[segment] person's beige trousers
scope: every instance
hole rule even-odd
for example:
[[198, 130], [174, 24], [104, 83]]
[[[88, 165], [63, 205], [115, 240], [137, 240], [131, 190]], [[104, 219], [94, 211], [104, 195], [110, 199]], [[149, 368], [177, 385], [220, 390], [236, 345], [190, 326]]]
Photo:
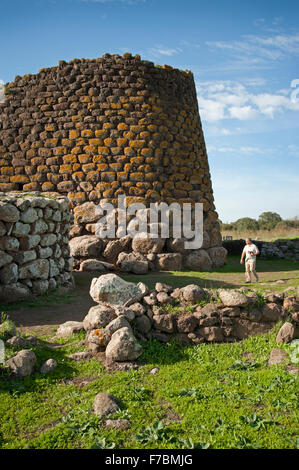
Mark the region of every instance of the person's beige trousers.
[[256, 282], [258, 282], [258, 276], [256, 272], [256, 259], [250, 259], [245, 262], [245, 270], [246, 268], [245, 277], [247, 282], [251, 282], [251, 273], [255, 279]]

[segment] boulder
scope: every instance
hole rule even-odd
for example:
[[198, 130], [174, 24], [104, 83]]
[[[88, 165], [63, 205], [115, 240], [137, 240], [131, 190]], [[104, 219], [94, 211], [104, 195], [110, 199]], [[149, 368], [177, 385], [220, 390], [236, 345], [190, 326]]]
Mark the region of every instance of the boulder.
[[140, 300], [143, 296], [142, 289], [140, 285], [125, 281], [121, 278], [115, 274], [106, 274], [92, 280], [90, 290], [90, 294], [92, 298], [95, 302], [105, 302], [113, 305], [117, 305], [122, 306], [125, 304], [134, 303]]
[[181, 289], [182, 296], [183, 298], [186, 302], [195, 303], [200, 301], [204, 299], [205, 297], [205, 293], [203, 289], [199, 286], [194, 284], [190, 284]]
[[90, 309], [83, 321], [83, 326], [86, 332], [94, 329], [106, 327], [112, 320], [116, 318], [115, 310], [110, 307], [102, 304], [100, 304], [90, 308]]
[[185, 314], [187, 315], [179, 315], [177, 319], [177, 328], [179, 333], [190, 333], [194, 331], [194, 330], [198, 325], [198, 320], [194, 315], [190, 314]]
[[135, 314], [135, 316], [140, 316], [146, 313], [146, 307], [140, 303], [138, 302], [135, 303], [130, 305], [130, 310], [132, 310]]
[[295, 329], [293, 325], [289, 322], [287, 322], [283, 324], [278, 333], [276, 337], [276, 343], [278, 344], [282, 342], [286, 343], [290, 343], [295, 337]]
[[223, 332], [222, 328], [214, 326], [210, 327], [206, 327], [198, 329], [199, 334], [207, 341], [210, 342], [222, 342], [224, 338]]
[[180, 253], [161, 253], [156, 255], [156, 266], [157, 270], [164, 271], [180, 271], [182, 266], [182, 254]]
[[173, 302], [173, 298], [170, 296], [165, 292], [158, 292], [156, 297], [159, 304], [171, 304]]
[[0, 268], [1, 268], [6, 265], [10, 263], [13, 259], [13, 257], [5, 252], [4, 251], [0, 251]]
[[49, 276], [49, 261], [46, 259], [38, 259], [34, 261], [26, 264], [20, 267], [19, 272], [19, 278], [22, 279], [47, 279]]
[[81, 204], [74, 208], [74, 219], [75, 225], [77, 225], [97, 222], [100, 219], [101, 215], [95, 203], [91, 202], [86, 202], [82, 204]]
[[0, 201], [0, 217], [1, 221], [6, 222], [16, 222], [18, 221], [20, 217], [20, 213], [18, 209], [12, 204], [3, 202]]
[[148, 261], [144, 258], [139, 256], [134, 253], [130, 253], [122, 252], [119, 254], [116, 265], [120, 268], [120, 270], [124, 272], [131, 272], [137, 274], [145, 274], [147, 273], [149, 269], [149, 265]]
[[32, 342], [27, 339], [20, 336], [14, 336], [9, 339], [6, 342], [7, 345], [14, 348], [15, 349], [22, 349], [32, 346]]
[[112, 336], [110, 341], [107, 346], [106, 351], [106, 359], [113, 361], [127, 361], [136, 360], [140, 356], [142, 352], [142, 348], [140, 344], [136, 340], [133, 334], [132, 329], [127, 327], [123, 327], [115, 332]]
[[223, 266], [224, 265], [226, 261], [227, 251], [224, 247], [220, 246], [218, 247], [214, 247], [207, 250], [210, 257], [212, 261], [213, 265], [214, 268], [218, 268]]
[[[96, 259], [87, 259], [89, 260], [85, 260], [80, 263], [80, 271], [90, 272], [91, 271], [106, 272], [106, 263], [104, 263]], [[113, 268], [113, 265], [110, 266]]]
[[56, 333], [56, 337], [68, 337], [72, 335], [76, 332], [78, 332], [84, 329], [83, 322], [73, 321], [67, 321], [59, 326]]
[[282, 312], [281, 310], [281, 306], [275, 303], [267, 303], [269, 304], [264, 305], [262, 311], [262, 317], [263, 321], [270, 322], [275, 322], [279, 320], [281, 316]]
[[164, 283], [157, 282], [155, 285], [155, 290], [158, 292], [164, 292], [168, 293], [172, 292], [173, 289], [172, 286]]
[[0, 286], [0, 300], [4, 302], [11, 302], [13, 298], [14, 303], [15, 302], [25, 300], [31, 297], [32, 294], [27, 286], [21, 283], [15, 283], [13, 284], [6, 285], [4, 286]]
[[151, 322], [149, 318], [145, 315], [140, 315], [142, 316], [138, 316], [135, 320], [135, 324], [136, 328], [140, 333], [144, 334], [148, 333], [151, 329]]
[[14, 356], [6, 361], [6, 363], [11, 370], [14, 375], [19, 378], [23, 378], [29, 376], [33, 373], [34, 367], [37, 361], [34, 352], [30, 350], [21, 350]]
[[161, 253], [165, 243], [165, 239], [159, 238], [150, 238], [148, 234], [144, 233], [137, 233], [134, 237], [132, 241], [132, 248], [134, 252], [143, 253], [141, 254], [156, 253]]
[[244, 307], [248, 305], [249, 304], [249, 300], [245, 295], [238, 291], [233, 289], [220, 289], [218, 292], [221, 302], [225, 305], [223, 306], [232, 307]]
[[153, 327], [163, 332], [169, 333], [173, 333], [174, 331], [174, 315], [172, 314], [155, 314], [153, 317]]
[[95, 414], [100, 416], [101, 417], [114, 413], [120, 410], [120, 401], [114, 396], [110, 394], [104, 393], [98, 393], [95, 398], [93, 404], [93, 409]]
[[95, 235], [83, 235], [83, 236], [72, 238], [69, 243], [71, 256], [77, 258], [97, 258], [101, 254], [102, 246], [102, 240]]
[[105, 428], [108, 429], [114, 429], [118, 430], [118, 429], [122, 430], [126, 430], [130, 428], [131, 424], [129, 420], [125, 419], [113, 419], [115, 420], [108, 419], [105, 423]]
[[53, 359], [47, 359], [42, 365], [40, 369], [40, 373], [42, 374], [46, 374], [51, 372], [56, 369], [57, 365], [57, 362]]
[[114, 264], [117, 260], [120, 253], [125, 252], [130, 249], [131, 243], [131, 236], [127, 236], [116, 240], [112, 240], [108, 242], [103, 253], [103, 255], [107, 261]]
[[299, 312], [296, 312], [292, 313], [292, 319], [295, 323], [299, 323]]
[[168, 238], [166, 242], [167, 250], [171, 252], [176, 253], [184, 254], [186, 250], [185, 245], [185, 239], [183, 238]]
[[238, 307], [224, 307], [219, 310], [220, 315], [222, 316], [235, 317], [239, 317], [241, 312], [240, 308]]
[[186, 255], [184, 259], [184, 264], [187, 269], [195, 271], [207, 271], [211, 270], [212, 266], [212, 261], [207, 251], [202, 249], [198, 250], [193, 250], [191, 251], [187, 254]]
[[49, 284], [48, 280], [44, 279], [38, 279], [34, 281], [32, 281], [32, 290], [33, 294], [38, 295], [42, 295], [48, 291]]
[[299, 303], [296, 301], [296, 297], [294, 296], [289, 296], [285, 298], [283, 302], [283, 307], [285, 311], [289, 312], [293, 312], [299, 310]]
[[68, 358], [77, 361], [88, 360], [92, 358], [93, 357], [91, 353], [92, 352], [86, 351], [82, 351], [78, 352], [71, 354], [67, 356]]
[[1, 269], [0, 270], [0, 283], [7, 285], [6, 284], [16, 283], [18, 279], [18, 265], [15, 263], [10, 263], [12, 264], [8, 264]]
[[268, 362], [269, 367], [270, 366], [279, 364], [283, 364], [285, 362], [289, 359], [289, 356], [286, 351], [279, 349], [275, 348], [277, 349], [272, 349], [270, 355]]
[[121, 315], [111, 321], [105, 328], [105, 333], [109, 338], [118, 330], [125, 327], [130, 328], [132, 328], [131, 327], [128, 321], [124, 315]]

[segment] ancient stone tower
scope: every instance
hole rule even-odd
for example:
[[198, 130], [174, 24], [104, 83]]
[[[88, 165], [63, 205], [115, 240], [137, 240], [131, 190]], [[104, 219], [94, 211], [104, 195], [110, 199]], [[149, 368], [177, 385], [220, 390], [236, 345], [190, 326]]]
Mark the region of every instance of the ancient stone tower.
[[[224, 264], [226, 251], [222, 248], [217, 213], [215, 209], [207, 156], [198, 108], [193, 76], [191, 72], [174, 69], [168, 66], [156, 66], [151, 62], [141, 60], [139, 56], [106, 54], [101, 58], [92, 60], [74, 59], [68, 63], [61, 61], [58, 66], [40, 70], [36, 75], [17, 76], [14, 81], [6, 86], [5, 102], [0, 105], [0, 191], [55, 192], [67, 195], [74, 213], [74, 223], [70, 233], [72, 253], [78, 266], [80, 261], [93, 258], [116, 263], [124, 270], [143, 272], [150, 268], [165, 269], [179, 269], [183, 266], [190, 269], [208, 269]], [[202, 202], [204, 206], [204, 243], [202, 249], [191, 253], [186, 252], [179, 240], [169, 240], [146, 246], [132, 246], [128, 240], [102, 241], [93, 236], [95, 228], [95, 204], [102, 200], [115, 202], [119, 194], [128, 195], [127, 203], [142, 202], [147, 205], [152, 202]], [[82, 267], [88, 269], [89, 264], [85, 262]]]

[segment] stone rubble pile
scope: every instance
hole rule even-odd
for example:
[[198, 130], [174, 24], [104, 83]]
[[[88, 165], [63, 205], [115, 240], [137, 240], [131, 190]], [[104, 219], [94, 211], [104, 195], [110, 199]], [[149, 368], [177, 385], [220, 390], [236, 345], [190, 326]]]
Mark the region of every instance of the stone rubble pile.
[[[203, 243], [201, 249], [186, 249], [184, 238], [150, 238], [149, 234], [151, 226], [149, 216], [149, 209], [143, 209], [136, 215], [147, 222], [147, 231], [136, 235], [133, 239], [128, 235], [120, 238], [111, 239], [107, 238], [100, 238], [97, 234], [97, 223], [101, 217], [95, 203], [87, 202], [74, 208], [74, 224], [70, 232], [70, 246], [71, 254], [74, 259], [74, 268], [83, 271], [96, 271], [105, 272], [113, 270], [119, 270], [123, 272], [132, 272], [136, 274], [144, 274], [150, 271], [159, 271], [187, 269], [201, 271], [206, 271], [223, 266], [226, 260], [227, 250], [221, 246], [221, 236], [217, 227], [209, 231], [210, 223], [209, 216], [205, 217], [204, 224]], [[133, 229], [134, 217], [127, 215], [127, 230]], [[172, 220], [170, 216], [170, 224], [169, 233], [172, 234]], [[117, 209], [115, 218], [117, 234]], [[86, 227], [93, 233], [88, 234]], [[84, 233], [83, 235], [77, 236], [78, 233]], [[158, 229], [161, 230], [161, 222]]]
[[[219, 289], [216, 293], [193, 284], [175, 289], [169, 285], [158, 282], [151, 292], [144, 283], [135, 284], [125, 281], [115, 274], [105, 274], [92, 280], [90, 295], [97, 304], [91, 308], [83, 321], [82, 326], [86, 332], [86, 345], [93, 354], [105, 351], [106, 359], [112, 362], [134, 361], [142, 354], [142, 344], [153, 338], [165, 343], [174, 338], [185, 344], [198, 344], [204, 342], [232, 342], [244, 339], [249, 336], [269, 332], [275, 323], [291, 315], [291, 323], [287, 321], [277, 335], [277, 343], [291, 341], [295, 336], [297, 331], [295, 326], [298, 322], [299, 303], [294, 296], [285, 297], [284, 293], [267, 294], [263, 302], [255, 292], [226, 289]], [[68, 326], [61, 325], [59, 331]]]
[[0, 300], [6, 302], [23, 300], [33, 295], [40, 295], [49, 290], [53, 290], [61, 286], [69, 287], [73, 285], [72, 270], [72, 261], [70, 255], [68, 236], [71, 216], [69, 212], [67, 199], [59, 195], [44, 195], [15, 192], [17, 193], [0, 193]]
[[[249, 336], [269, 332], [278, 321], [284, 321], [276, 336], [276, 343], [295, 343], [294, 339], [299, 336], [299, 305], [298, 296], [281, 293], [269, 293], [262, 301], [259, 295], [250, 290], [220, 289], [212, 291], [193, 284], [180, 288], [174, 288], [167, 284], [157, 282], [154, 290], [149, 290], [144, 283], [130, 283], [111, 273], [93, 279], [90, 290], [91, 296], [97, 305], [92, 306], [82, 322], [69, 321], [59, 326], [55, 337], [68, 337], [78, 331], [85, 330], [86, 334], [85, 344], [88, 349], [71, 354], [68, 358], [77, 361], [88, 360], [95, 356], [100, 358], [105, 355], [105, 366], [111, 370], [128, 370], [139, 366], [135, 361], [141, 356], [143, 349], [142, 345], [152, 338], [162, 342], [167, 342], [174, 338], [184, 344], [232, 342], [241, 340]], [[36, 371], [42, 374], [51, 373], [57, 366], [56, 361], [49, 357], [37, 370], [37, 360], [32, 348], [38, 344], [37, 337], [20, 337], [11, 321], [10, 325], [0, 324], [0, 336], [5, 339], [7, 346], [14, 349], [22, 349], [5, 362], [15, 377], [21, 379], [30, 375]], [[272, 349], [267, 365], [284, 364], [289, 358], [288, 354], [280, 349]], [[107, 398], [114, 398], [99, 394], [95, 413], [106, 415]], [[297, 374], [299, 369], [290, 364], [285, 367], [292, 374]], [[149, 373], [155, 375], [160, 368], [153, 368]], [[98, 410], [103, 406], [103, 411]]]

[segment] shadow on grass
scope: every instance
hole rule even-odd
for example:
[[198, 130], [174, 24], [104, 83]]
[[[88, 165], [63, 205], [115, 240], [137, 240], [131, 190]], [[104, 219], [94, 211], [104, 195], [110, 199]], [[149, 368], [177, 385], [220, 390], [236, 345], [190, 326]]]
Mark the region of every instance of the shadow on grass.
[[[24, 393], [31, 392], [41, 391], [51, 385], [55, 385], [65, 379], [70, 379], [74, 377], [78, 374], [78, 368], [75, 362], [67, 357], [69, 353], [61, 349], [49, 349], [46, 342], [41, 341], [39, 345], [31, 348], [37, 358], [37, 363], [35, 367], [35, 372], [30, 376], [23, 379], [19, 379], [12, 375], [10, 371], [7, 367], [0, 367], [0, 391], [4, 391], [9, 392], [12, 396], [16, 397]], [[42, 364], [50, 358], [53, 359], [57, 362], [57, 367], [54, 371], [47, 374], [42, 374], [38, 372]], [[13, 355], [17, 354], [18, 350], [14, 350]]]
[[170, 365], [185, 359], [184, 348], [189, 346], [183, 345], [180, 341], [172, 340], [167, 343], [161, 343], [155, 339], [151, 339], [145, 344], [143, 352], [139, 359], [142, 363], [146, 364], [165, 365]]

